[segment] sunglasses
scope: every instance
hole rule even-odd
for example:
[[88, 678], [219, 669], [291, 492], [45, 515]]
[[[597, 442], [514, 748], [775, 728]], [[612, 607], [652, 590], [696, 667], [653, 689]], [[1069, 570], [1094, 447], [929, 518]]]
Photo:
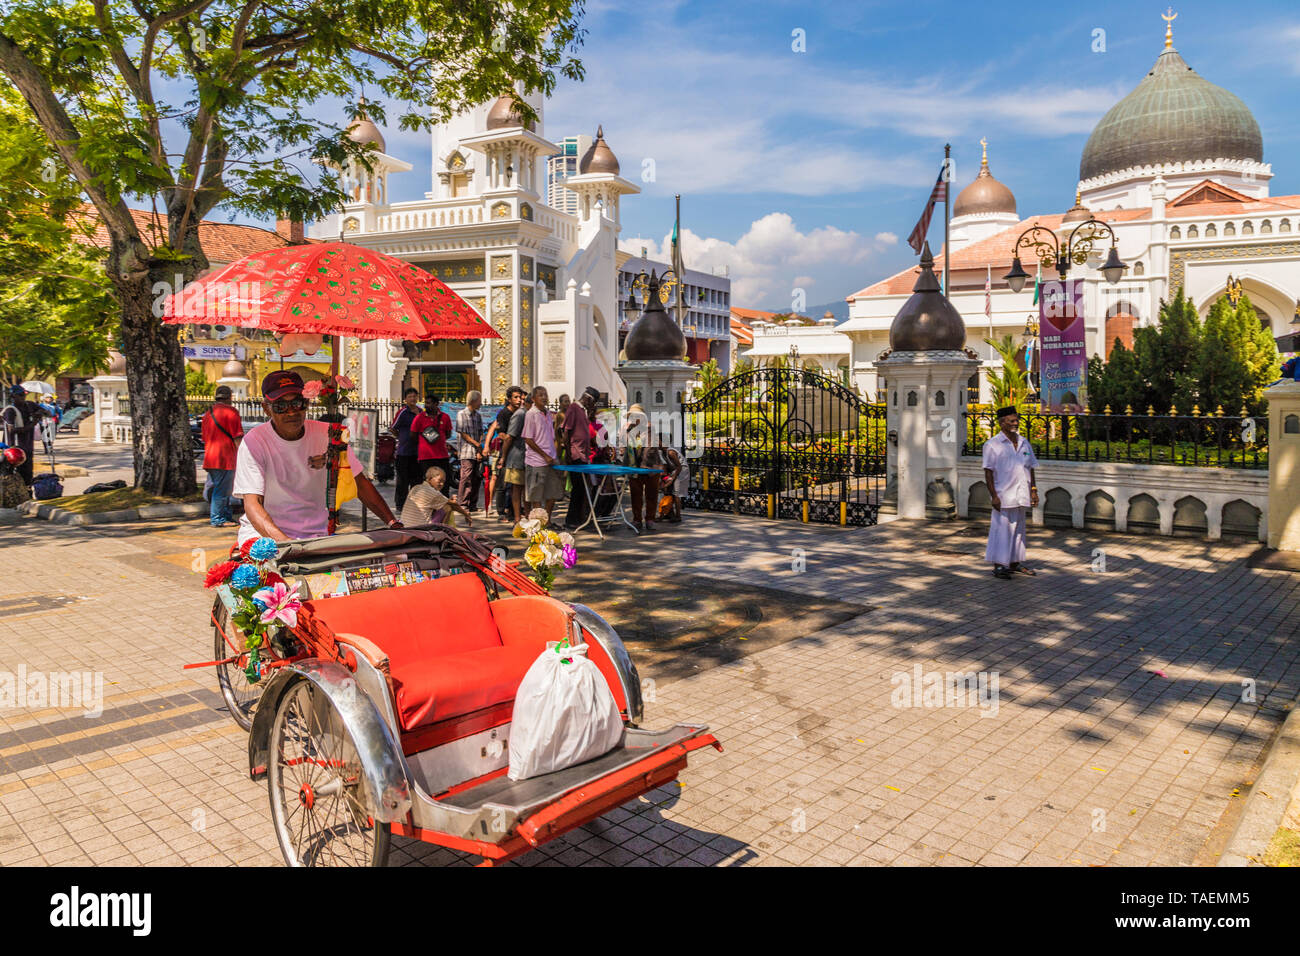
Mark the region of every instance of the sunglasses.
[[305, 411], [308, 407], [309, 403], [305, 398], [299, 397], [293, 399], [272, 401], [270, 405], [272, 412], [278, 414], [282, 414], [291, 411]]

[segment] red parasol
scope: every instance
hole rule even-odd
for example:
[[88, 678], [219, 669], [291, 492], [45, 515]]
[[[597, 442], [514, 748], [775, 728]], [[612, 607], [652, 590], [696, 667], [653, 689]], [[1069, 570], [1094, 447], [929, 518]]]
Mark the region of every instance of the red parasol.
[[[424, 341], [436, 339], [477, 339], [501, 337], [465, 301], [430, 273], [404, 260], [345, 243], [311, 243], [247, 256], [192, 283], [165, 300], [162, 319], [165, 324], [220, 323], [267, 330], [282, 336], [297, 333]], [[326, 419], [330, 422], [329, 469], [327, 484], [328, 533], [334, 533], [339, 513], [338, 475], [346, 454], [342, 420], [331, 401]]]
[[411, 340], [500, 338], [466, 301], [428, 272], [401, 259], [345, 243], [311, 243], [247, 256], [191, 283], [165, 301], [162, 322], [172, 324], [216, 322], [261, 329], [278, 333], [315, 333], [369, 339], [378, 338]]

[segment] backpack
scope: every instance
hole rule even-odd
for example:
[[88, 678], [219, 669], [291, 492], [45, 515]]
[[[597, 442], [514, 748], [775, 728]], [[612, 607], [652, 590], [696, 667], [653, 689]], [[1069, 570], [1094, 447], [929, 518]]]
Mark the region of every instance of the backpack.
[[32, 488], [34, 497], [38, 500], [46, 500], [61, 497], [63, 493], [63, 486], [56, 473], [43, 473], [34, 477]]

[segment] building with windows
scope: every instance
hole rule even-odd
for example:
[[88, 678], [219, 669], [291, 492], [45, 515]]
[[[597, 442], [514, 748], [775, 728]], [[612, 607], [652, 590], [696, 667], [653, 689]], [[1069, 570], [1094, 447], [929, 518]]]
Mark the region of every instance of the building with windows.
[[588, 135], [567, 136], [559, 142], [560, 152], [547, 159], [546, 202], [552, 208], [573, 216], [578, 215], [578, 195], [564, 186], [565, 180], [579, 174], [579, 162], [591, 147], [593, 139]]
[[550, 205], [549, 159], [563, 150], [543, 136], [541, 97], [528, 99], [540, 119], [527, 125], [507, 95], [454, 116], [432, 130], [431, 188], [420, 201], [391, 202], [387, 177], [411, 171], [412, 166], [386, 154], [383, 133], [363, 115], [348, 131], [353, 140], [373, 145], [370, 171], [355, 165], [335, 171], [350, 199], [342, 211], [311, 227], [312, 238], [346, 241], [410, 261], [430, 271], [473, 306], [491, 325], [500, 338], [429, 343], [343, 340], [339, 368], [359, 383], [363, 396], [398, 398], [406, 386], [453, 400], [479, 389], [487, 402], [501, 401], [508, 385], [545, 385], [554, 397], [592, 385], [618, 403], [625, 388], [615, 370], [618, 351], [617, 243], [622, 196], [639, 193], [639, 187], [620, 176], [618, 160], [599, 130], [562, 181], [572, 212]]
[[[681, 324], [687, 342], [687, 362], [698, 365], [714, 359], [725, 374], [730, 368], [730, 306], [731, 286], [728, 272], [724, 267], [714, 272], [707, 272], [686, 268], [683, 283], [672, 287], [664, 308], [677, 321], [679, 296], [686, 309]], [[636, 305], [629, 309], [629, 298], [638, 274], [654, 272], [660, 275], [671, 268], [670, 264], [648, 259], [642, 250], [642, 256], [625, 258], [620, 264], [618, 277], [620, 346], [645, 303], [642, 294], [638, 289], [635, 294]]]
[[[987, 401], [987, 371], [1002, 362], [985, 340], [1010, 334], [1027, 343], [1026, 327], [1038, 320], [1030, 283], [1022, 293], [1012, 292], [1002, 277], [1009, 271], [1018, 239], [1029, 227], [1042, 226], [1063, 241], [1091, 215], [1108, 224], [1117, 235], [1118, 253], [1128, 269], [1116, 286], [1107, 284], [1097, 269], [1111, 246], [1108, 236], [1095, 243], [1085, 265], [1073, 265], [1069, 278], [1084, 279], [1088, 354], [1107, 356], [1117, 338], [1131, 346], [1133, 329], [1157, 322], [1160, 303], [1182, 289], [1203, 316], [1226, 291], [1230, 277], [1246, 293], [1276, 337], [1287, 333], [1300, 315], [1300, 195], [1270, 196], [1271, 166], [1263, 162], [1263, 141], [1255, 117], [1238, 97], [1203, 78], [1181, 58], [1167, 30], [1165, 46], [1147, 76], [1101, 118], [1083, 149], [1073, 206], [1064, 212], [1020, 215], [1012, 190], [992, 176], [986, 151], [976, 178], [956, 196], [950, 228], [951, 300], [967, 323], [967, 346], [982, 359], [978, 385]], [[875, 365], [888, 342], [890, 324], [914, 288], [919, 266], [875, 282], [848, 297], [851, 318], [838, 329], [852, 339], [852, 372], [863, 394], [875, 395], [880, 387]], [[1034, 274], [1038, 261], [1030, 247], [1020, 247], [1024, 269]], [[1058, 278], [1051, 265], [1042, 267], [1044, 282]], [[942, 251], [935, 256], [936, 269], [943, 263]]]

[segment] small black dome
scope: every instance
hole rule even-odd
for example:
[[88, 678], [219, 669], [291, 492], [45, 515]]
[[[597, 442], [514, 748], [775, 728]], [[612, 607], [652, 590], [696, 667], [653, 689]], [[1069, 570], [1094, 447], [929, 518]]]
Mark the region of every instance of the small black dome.
[[916, 351], [961, 350], [965, 347], [966, 329], [962, 317], [940, 291], [940, 284], [933, 270], [933, 258], [927, 241], [923, 249], [920, 274], [914, 286], [914, 292], [897, 314], [890, 328], [890, 348], [894, 351]]

